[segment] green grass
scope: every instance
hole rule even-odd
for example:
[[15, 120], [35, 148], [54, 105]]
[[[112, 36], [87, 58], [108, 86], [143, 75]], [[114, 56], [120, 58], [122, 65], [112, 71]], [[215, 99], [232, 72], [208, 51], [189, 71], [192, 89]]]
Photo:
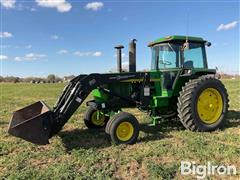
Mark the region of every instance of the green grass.
[[[128, 111], [134, 114], [138, 118], [141, 123], [141, 132], [137, 143], [129, 146], [123, 145], [116, 146], [112, 144], [109, 137], [103, 131], [89, 130], [84, 126], [83, 119], [83, 113], [87, 110], [85, 104], [78, 110], [60, 133], [51, 139], [51, 144], [44, 146], [37, 146], [7, 134], [7, 127], [13, 111], [39, 100], [43, 100], [52, 107], [63, 88], [63, 84], [0, 84], [0, 179], [97, 179], [106, 179], [110, 178], [119, 179], [180, 179], [184, 178], [180, 174], [180, 161], [185, 160], [194, 161], [200, 164], [205, 164], [209, 161], [214, 164], [236, 165], [239, 174], [232, 179], [236, 179], [240, 178], [240, 88], [240, 80], [223, 80], [229, 94], [230, 100], [230, 112], [228, 116], [229, 123], [224, 130], [210, 133], [201, 133], [191, 132], [184, 129], [178, 121], [164, 121], [159, 125], [155, 127], [150, 127], [145, 124], [150, 121], [146, 115], [135, 109], [129, 109]], [[218, 179], [218, 176], [212, 176], [213, 179]], [[190, 179], [194, 177], [187, 177]]]

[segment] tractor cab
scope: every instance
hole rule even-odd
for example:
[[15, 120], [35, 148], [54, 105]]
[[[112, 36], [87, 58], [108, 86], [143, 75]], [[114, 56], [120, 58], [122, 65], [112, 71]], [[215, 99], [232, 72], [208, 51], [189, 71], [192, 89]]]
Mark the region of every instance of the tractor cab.
[[155, 41], [149, 44], [152, 50], [152, 62], [151, 69], [154, 70], [163, 70], [175, 68], [179, 69], [180, 68], [189, 69], [198, 68], [202, 68], [206, 69], [207, 68], [207, 64], [205, 46], [206, 41], [201, 38], [194, 37], [178, 36], [169, 36], [167, 37], [158, 39]]
[[161, 75], [161, 87], [163, 88], [163, 92], [165, 91], [167, 96], [169, 96], [169, 92], [173, 90], [174, 83], [178, 76], [186, 71], [186, 72], [194, 70], [198, 71], [202, 69], [206, 70], [208, 68], [207, 61], [206, 57], [205, 44], [210, 45], [210, 43], [208, 43], [204, 40], [202, 38], [186, 36], [170, 36], [158, 39], [149, 44], [149, 47], [151, 47], [152, 53], [152, 61], [151, 70], [156, 73]]

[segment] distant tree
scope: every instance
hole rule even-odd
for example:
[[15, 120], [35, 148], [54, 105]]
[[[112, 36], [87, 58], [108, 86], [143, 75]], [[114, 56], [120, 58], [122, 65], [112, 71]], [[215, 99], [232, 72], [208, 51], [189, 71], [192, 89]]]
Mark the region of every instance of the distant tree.
[[11, 83], [19, 82], [19, 78], [17, 77], [12, 76], [8, 76], [4, 78], [4, 81], [7, 82], [13, 82]]
[[68, 82], [72, 79], [76, 77], [77, 76], [71, 75], [67, 76], [64, 76], [63, 81]]
[[33, 83], [32, 82], [34, 79], [34, 77], [27, 77], [23, 79], [23, 82], [29, 83]]
[[49, 74], [47, 77], [47, 81], [54, 82], [55, 82], [56, 78], [57, 77], [53, 74]]
[[35, 83], [39, 83], [44, 79], [42, 78], [37, 77], [33, 79], [37, 82]]
[[15, 83], [16, 83], [20, 82], [20, 78], [19, 77], [15, 77], [13, 81]]
[[4, 82], [4, 77], [0, 76], [0, 82]]
[[62, 80], [60, 77], [56, 76], [55, 77], [55, 82], [61, 82]]

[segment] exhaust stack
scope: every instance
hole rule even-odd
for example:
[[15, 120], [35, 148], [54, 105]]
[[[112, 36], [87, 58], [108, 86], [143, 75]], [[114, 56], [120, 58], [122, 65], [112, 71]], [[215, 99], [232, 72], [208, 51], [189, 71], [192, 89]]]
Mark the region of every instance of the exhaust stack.
[[129, 72], [136, 72], [136, 41], [138, 40], [134, 39], [129, 43]]
[[125, 47], [121, 45], [116, 46], [115, 48], [117, 51], [117, 70], [120, 74], [122, 71], [122, 50], [121, 49]]

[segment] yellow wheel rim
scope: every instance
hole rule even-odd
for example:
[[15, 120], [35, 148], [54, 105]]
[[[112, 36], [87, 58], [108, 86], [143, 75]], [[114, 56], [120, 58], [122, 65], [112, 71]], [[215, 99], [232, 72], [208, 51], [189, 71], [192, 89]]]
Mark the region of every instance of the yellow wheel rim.
[[201, 93], [199, 97], [198, 98], [197, 107], [197, 111], [200, 118], [205, 124], [212, 124], [218, 121], [222, 113], [223, 107], [223, 102], [222, 97], [218, 90], [214, 88], [208, 88], [201, 92]]
[[105, 122], [105, 115], [102, 113], [98, 111], [96, 111], [92, 114], [91, 119], [92, 123], [97, 126], [103, 126]]
[[123, 122], [119, 124], [117, 128], [116, 134], [118, 139], [122, 141], [126, 141], [130, 140], [133, 135], [134, 131], [133, 125], [131, 123], [127, 122]]

